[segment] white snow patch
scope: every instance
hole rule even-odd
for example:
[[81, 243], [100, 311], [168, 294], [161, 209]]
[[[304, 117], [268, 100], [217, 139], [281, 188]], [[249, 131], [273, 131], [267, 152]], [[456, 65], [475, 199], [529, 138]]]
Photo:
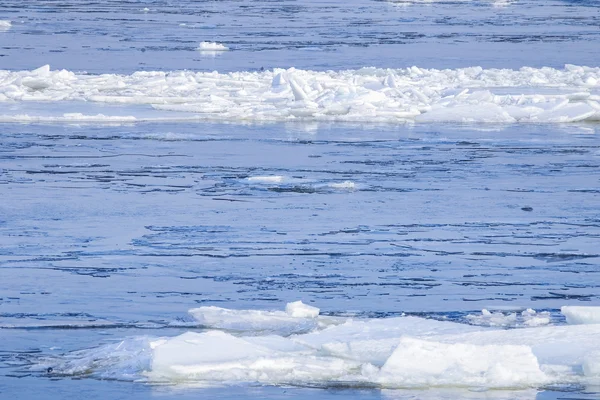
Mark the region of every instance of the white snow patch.
[[561, 306], [561, 312], [566, 318], [568, 324], [600, 324], [600, 307], [588, 306]]

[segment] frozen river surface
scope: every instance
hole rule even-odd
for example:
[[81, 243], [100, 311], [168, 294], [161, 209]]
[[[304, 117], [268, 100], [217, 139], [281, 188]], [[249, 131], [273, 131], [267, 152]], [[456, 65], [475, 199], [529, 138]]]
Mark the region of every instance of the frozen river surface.
[[295, 2], [239, 1], [7, 2], [0, 9], [0, 398], [98, 398], [238, 398], [543, 399], [595, 399], [600, 394], [600, 318], [598, 309], [573, 306], [600, 306], [600, 71], [598, 61], [600, 10], [595, 1], [406, 1]]

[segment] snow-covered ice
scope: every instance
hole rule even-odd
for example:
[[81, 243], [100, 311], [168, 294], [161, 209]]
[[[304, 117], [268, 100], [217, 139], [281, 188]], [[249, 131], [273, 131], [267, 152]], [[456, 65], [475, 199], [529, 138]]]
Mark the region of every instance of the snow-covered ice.
[[[137, 72], [130, 75], [107, 74], [90, 75], [64, 70], [53, 70], [47, 65], [31, 71], [0, 71], [0, 102], [94, 102], [104, 104], [141, 105], [165, 112], [188, 113], [196, 119], [224, 121], [328, 121], [400, 123], [413, 122], [524, 123], [558, 123], [600, 120], [600, 68], [567, 65], [562, 69], [524, 67], [518, 70], [502, 69], [485, 69], [478, 67], [449, 70], [424, 69], [416, 67], [401, 69], [364, 68], [357, 70], [319, 72], [295, 69], [231, 73], [179, 71], [171, 72]], [[36, 121], [35, 115], [3, 115], [3, 121]]]

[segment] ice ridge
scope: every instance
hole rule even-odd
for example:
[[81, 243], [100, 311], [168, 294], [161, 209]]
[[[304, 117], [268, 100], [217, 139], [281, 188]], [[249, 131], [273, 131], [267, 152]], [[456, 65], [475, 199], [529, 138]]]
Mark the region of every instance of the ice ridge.
[[[326, 121], [399, 123], [414, 122], [504, 123], [559, 123], [585, 121], [600, 121], [600, 68], [567, 65], [562, 69], [524, 67], [518, 70], [504, 69], [486, 69], [479, 67], [439, 70], [414, 67], [399, 69], [366, 68], [341, 71], [319, 71], [299, 70], [295, 68], [225, 73], [181, 71], [169, 72], [136, 72], [130, 75], [107, 74], [91, 75], [64, 70], [52, 70], [47, 65], [32, 71], [15, 71], [0, 70], [0, 102], [90, 102], [124, 105], [144, 105], [163, 112], [187, 113], [198, 119], [224, 121]], [[37, 119], [35, 115], [0, 115], [0, 120], [14, 122], [20, 118], [27, 122]]]

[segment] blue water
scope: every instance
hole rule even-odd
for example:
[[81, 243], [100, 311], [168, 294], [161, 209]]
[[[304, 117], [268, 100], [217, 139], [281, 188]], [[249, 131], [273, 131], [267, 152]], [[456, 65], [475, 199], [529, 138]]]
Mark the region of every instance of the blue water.
[[[383, 391], [373, 388], [308, 388], [245, 386], [202, 388], [155, 386], [126, 379], [104, 380], [94, 376], [57, 376], [29, 369], [42, 357], [67, 353], [134, 336], [174, 336], [189, 329], [188, 309], [204, 304], [237, 309], [280, 309], [286, 302], [300, 299], [321, 308], [324, 314], [382, 317], [405, 313], [467, 323], [465, 316], [483, 308], [517, 310], [529, 307], [550, 312], [554, 323], [564, 323], [557, 309], [563, 305], [600, 305], [600, 127], [596, 124], [517, 125], [221, 124], [146, 124], [118, 125], [0, 124], [0, 398], [118, 398], [324, 398], [515, 398], [516, 394], [430, 391]], [[94, 73], [130, 73], [137, 70], [217, 70], [221, 72], [291, 66], [316, 70], [358, 68], [363, 66], [452, 68], [475, 65], [498, 67], [585, 65], [597, 66], [600, 14], [596, 1], [518, 1], [500, 6], [488, 1], [398, 4], [382, 1], [227, 1], [199, 2], [181, 1], [45, 2], [4, 0], [0, 6], [0, 20], [12, 20], [12, 28], [0, 33], [0, 68], [13, 70], [30, 69], [48, 63], [57, 68]], [[540, 388], [537, 399], [594, 399], [600, 395], [592, 389], [577, 387]], [[202, 39], [226, 44], [233, 50], [210, 58], [194, 51]], [[249, 183], [248, 176], [285, 176], [281, 183]], [[350, 180], [354, 187], [335, 187]]]

